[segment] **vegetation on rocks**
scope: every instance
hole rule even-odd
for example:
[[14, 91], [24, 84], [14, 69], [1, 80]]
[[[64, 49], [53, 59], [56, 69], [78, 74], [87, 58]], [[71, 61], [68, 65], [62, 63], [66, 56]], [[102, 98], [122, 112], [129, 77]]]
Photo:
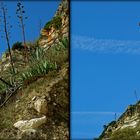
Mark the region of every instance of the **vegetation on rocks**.
[[[69, 79], [68, 75], [69, 73], [69, 60], [68, 56], [69, 52], [69, 43], [67, 37], [62, 37], [48, 49], [44, 48], [38, 44], [39, 40], [28, 42], [24, 42], [24, 46], [22, 42], [18, 42], [14, 43], [11, 49], [12, 60], [14, 64], [14, 74], [11, 67], [8, 54], [4, 53], [1, 59], [0, 71], [0, 78], [4, 79], [9, 85], [6, 84], [0, 81], [0, 139], [11, 139], [15, 140], [20, 139], [25, 140], [30, 139], [47, 140], [56, 139], [69, 140], [68, 120], [69, 122], [69, 89], [68, 85]], [[59, 16], [52, 19], [52, 23], [55, 29], [61, 28], [61, 20]], [[21, 126], [20, 122], [24, 122], [22, 123], [23, 127], [28, 122], [34, 122], [33, 128], [31, 124], [30, 129], [20, 130]], [[24, 59], [25, 57], [25, 44], [26, 46], [26, 52], [28, 57], [28, 61]], [[40, 123], [36, 124], [40, 118], [46, 118]], [[12, 87], [8, 86], [12, 84]], [[44, 109], [42, 111], [38, 109]], [[17, 88], [17, 90], [14, 89]]]
[[140, 138], [140, 110], [139, 112], [140, 106], [140, 101], [139, 101], [134, 105], [129, 105], [126, 110], [118, 119], [119, 120], [117, 120], [110, 122], [107, 126], [106, 124], [102, 133], [99, 137], [100, 138], [96, 138], [96, 140], [121, 140], [119, 139], [124, 140], [139, 140]]
[[54, 17], [51, 21], [47, 22], [45, 26], [44, 27], [45, 30], [49, 30], [52, 26], [53, 27], [56, 29], [60, 29], [60, 28], [62, 24], [62, 18], [59, 16], [55, 16], [57, 17]]
[[[17, 67], [18, 71], [14, 77], [7, 70], [2, 72], [4, 75], [1, 74], [1, 76], [6, 78], [9, 83], [15, 83], [22, 82], [22, 86], [21, 88], [8, 102], [0, 111], [1, 113], [0, 122], [2, 122], [0, 125], [0, 130], [2, 130], [0, 133], [0, 138], [7, 137], [5, 138], [13, 137], [13, 139], [17, 137], [18, 133], [13, 127], [13, 123], [17, 120], [24, 119], [29, 119], [37, 117], [41, 117], [31, 106], [31, 101], [34, 96], [39, 97], [43, 96], [47, 100], [48, 112], [47, 117], [48, 121], [46, 125], [44, 124], [43, 132], [41, 131], [43, 126], [39, 129], [39, 133], [41, 133], [41, 137], [43, 136], [44, 139], [51, 138], [55, 135], [54, 131], [57, 129], [58, 136], [61, 135], [67, 139], [68, 139], [68, 122], [69, 118], [68, 107], [69, 103], [68, 96], [69, 96], [68, 91], [68, 46], [59, 46], [60, 48], [56, 50], [57, 45], [49, 49], [46, 53], [44, 50], [37, 48], [38, 49], [33, 51], [35, 51], [34, 56], [30, 55], [30, 59], [34, 59], [29, 64], [29, 66], [21, 67], [23, 68]], [[1, 81], [0, 84], [0, 90], [3, 91], [7, 88]], [[51, 130], [51, 134], [48, 134], [48, 129], [44, 128], [47, 126]], [[3, 132], [6, 130], [8, 131], [8, 135]], [[45, 53], [45, 55], [41, 55], [38, 53]], [[66, 136], [63, 135], [63, 128]], [[62, 127], [61, 131], [58, 127]], [[42, 50], [44, 52], [38, 52]], [[11, 79], [8, 79], [10, 75]], [[12, 134], [14, 131], [15, 135]], [[7, 72], [9, 75], [7, 77]], [[52, 125], [54, 125], [52, 129]]]
[[13, 51], [16, 50], [20, 51], [24, 49], [24, 45], [23, 47], [22, 42], [17, 42], [13, 44], [12, 49]]

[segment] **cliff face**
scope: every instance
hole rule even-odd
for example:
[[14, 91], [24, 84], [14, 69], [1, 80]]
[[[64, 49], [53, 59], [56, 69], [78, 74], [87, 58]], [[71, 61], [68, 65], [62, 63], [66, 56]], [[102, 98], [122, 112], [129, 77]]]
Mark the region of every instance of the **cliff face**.
[[[40, 32], [39, 42], [38, 42], [40, 47], [45, 48], [46, 48], [46, 50], [60, 41], [60, 39], [65, 38], [65, 37], [68, 38], [69, 36], [69, 4], [68, 0], [62, 0], [62, 1], [59, 6], [53, 18], [50, 22], [46, 23], [46, 27], [42, 28]], [[6, 70], [10, 65], [9, 59], [10, 61], [9, 55], [8, 55], [5, 53], [0, 61], [0, 71]], [[20, 59], [19, 61], [23, 59], [22, 54], [21, 55], [19, 51], [12, 51], [12, 55], [17, 55], [19, 60], [20, 57]], [[30, 45], [27, 46], [30, 48]]]
[[[11, 67], [9, 59], [9, 55], [5, 52], [0, 62], [0, 77], [13, 86], [8, 88], [4, 83], [0, 81], [0, 139], [5, 140], [42, 140], [69, 140], [69, 130], [68, 126], [69, 118], [69, 88], [68, 84], [69, 80], [69, 76], [68, 39], [68, 24], [69, 20], [68, 13], [68, 1], [62, 1], [52, 20], [46, 24], [44, 28], [41, 31], [40, 39], [36, 41], [27, 43], [28, 51], [28, 56], [29, 62], [24, 62], [24, 50], [14, 49], [13, 48], [12, 53], [16, 74], [11, 73]], [[42, 47], [46, 47], [51, 49], [42, 49]], [[22, 46], [18, 46], [19, 49]]]
[[[103, 132], [99, 138], [99, 139], [104, 140], [112, 140], [116, 139], [116, 140], [118, 139], [119, 140], [119, 136], [121, 136], [122, 138], [121, 140], [125, 139], [136, 140], [133, 138], [137, 136], [139, 139], [140, 137], [140, 136], [138, 132], [139, 132], [140, 128], [139, 129], [140, 123], [140, 100], [137, 104], [133, 105], [129, 105], [125, 112], [121, 115], [117, 121], [113, 121], [106, 126], [105, 127], [105, 128]], [[128, 133], [132, 131], [134, 132], [133, 135], [130, 133]], [[123, 137], [124, 133], [126, 136]], [[131, 138], [129, 138], [130, 136], [128, 135], [131, 135]]]
[[48, 48], [59, 41], [60, 38], [68, 37], [69, 33], [69, 5], [68, 0], [62, 0], [62, 1], [57, 10], [53, 19], [47, 23], [46, 23], [45, 27], [41, 30], [40, 37], [41, 35], [39, 42], [40, 46], [45, 47], [43, 48]]

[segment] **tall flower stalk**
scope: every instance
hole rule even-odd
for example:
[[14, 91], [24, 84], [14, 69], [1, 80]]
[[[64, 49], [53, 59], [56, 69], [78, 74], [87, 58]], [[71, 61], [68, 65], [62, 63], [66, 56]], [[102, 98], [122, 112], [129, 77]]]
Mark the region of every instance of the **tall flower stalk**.
[[10, 42], [10, 30], [12, 27], [8, 21], [8, 18], [9, 20], [10, 16], [8, 16], [8, 10], [6, 6], [2, 1], [0, 4], [1, 15], [0, 18], [1, 26], [1, 30], [0, 30], [3, 34], [4, 32], [4, 36], [1, 36], [2, 38], [5, 37], [7, 43], [10, 60], [10, 62], [12, 69], [13, 73], [15, 73], [15, 70], [12, 56]]
[[18, 24], [19, 22], [19, 27], [20, 27], [22, 31], [23, 43], [24, 43], [25, 55], [26, 59], [28, 59], [28, 55], [27, 54], [28, 52], [26, 43], [25, 32], [25, 25], [24, 20], [28, 18], [28, 17], [25, 16], [25, 12], [24, 7], [21, 2], [18, 2], [17, 5], [16, 14], [19, 20]]

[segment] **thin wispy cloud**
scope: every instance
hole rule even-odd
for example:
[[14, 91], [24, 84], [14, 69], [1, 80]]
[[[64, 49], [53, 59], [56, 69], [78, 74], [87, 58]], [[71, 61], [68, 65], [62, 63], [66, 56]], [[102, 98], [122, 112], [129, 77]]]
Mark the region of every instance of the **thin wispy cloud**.
[[90, 51], [98, 53], [111, 53], [116, 54], [120, 53], [131, 54], [140, 54], [140, 41], [130, 40], [120, 40], [104, 39], [99, 39], [91, 37], [81, 36], [72, 36], [72, 44], [74, 48], [77, 48]]
[[72, 115], [115, 115], [113, 114], [121, 115], [123, 113], [119, 112], [112, 112], [106, 111], [92, 112], [88, 112], [84, 111], [86, 112], [83, 112], [79, 111], [81, 112], [75, 111], [77, 112], [72, 112]]

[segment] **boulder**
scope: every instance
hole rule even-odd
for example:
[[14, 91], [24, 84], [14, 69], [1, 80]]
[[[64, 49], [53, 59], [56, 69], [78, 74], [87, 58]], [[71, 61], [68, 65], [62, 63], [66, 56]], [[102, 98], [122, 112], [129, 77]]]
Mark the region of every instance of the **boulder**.
[[48, 111], [47, 104], [47, 103], [46, 99], [42, 98], [39, 98], [39, 99], [35, 101], [34, 105], [34, 109], [41, 114], [45, 114], [46, 115]]
[[42, 125], [42, 124], [46, 123], [46, 116], [44, 116], [40, 118], [36, 118], [29, 120], [22, 120], [15, 123], [14, 126], [15, 127], [22, 131], [28, 129], [35, 129]]

